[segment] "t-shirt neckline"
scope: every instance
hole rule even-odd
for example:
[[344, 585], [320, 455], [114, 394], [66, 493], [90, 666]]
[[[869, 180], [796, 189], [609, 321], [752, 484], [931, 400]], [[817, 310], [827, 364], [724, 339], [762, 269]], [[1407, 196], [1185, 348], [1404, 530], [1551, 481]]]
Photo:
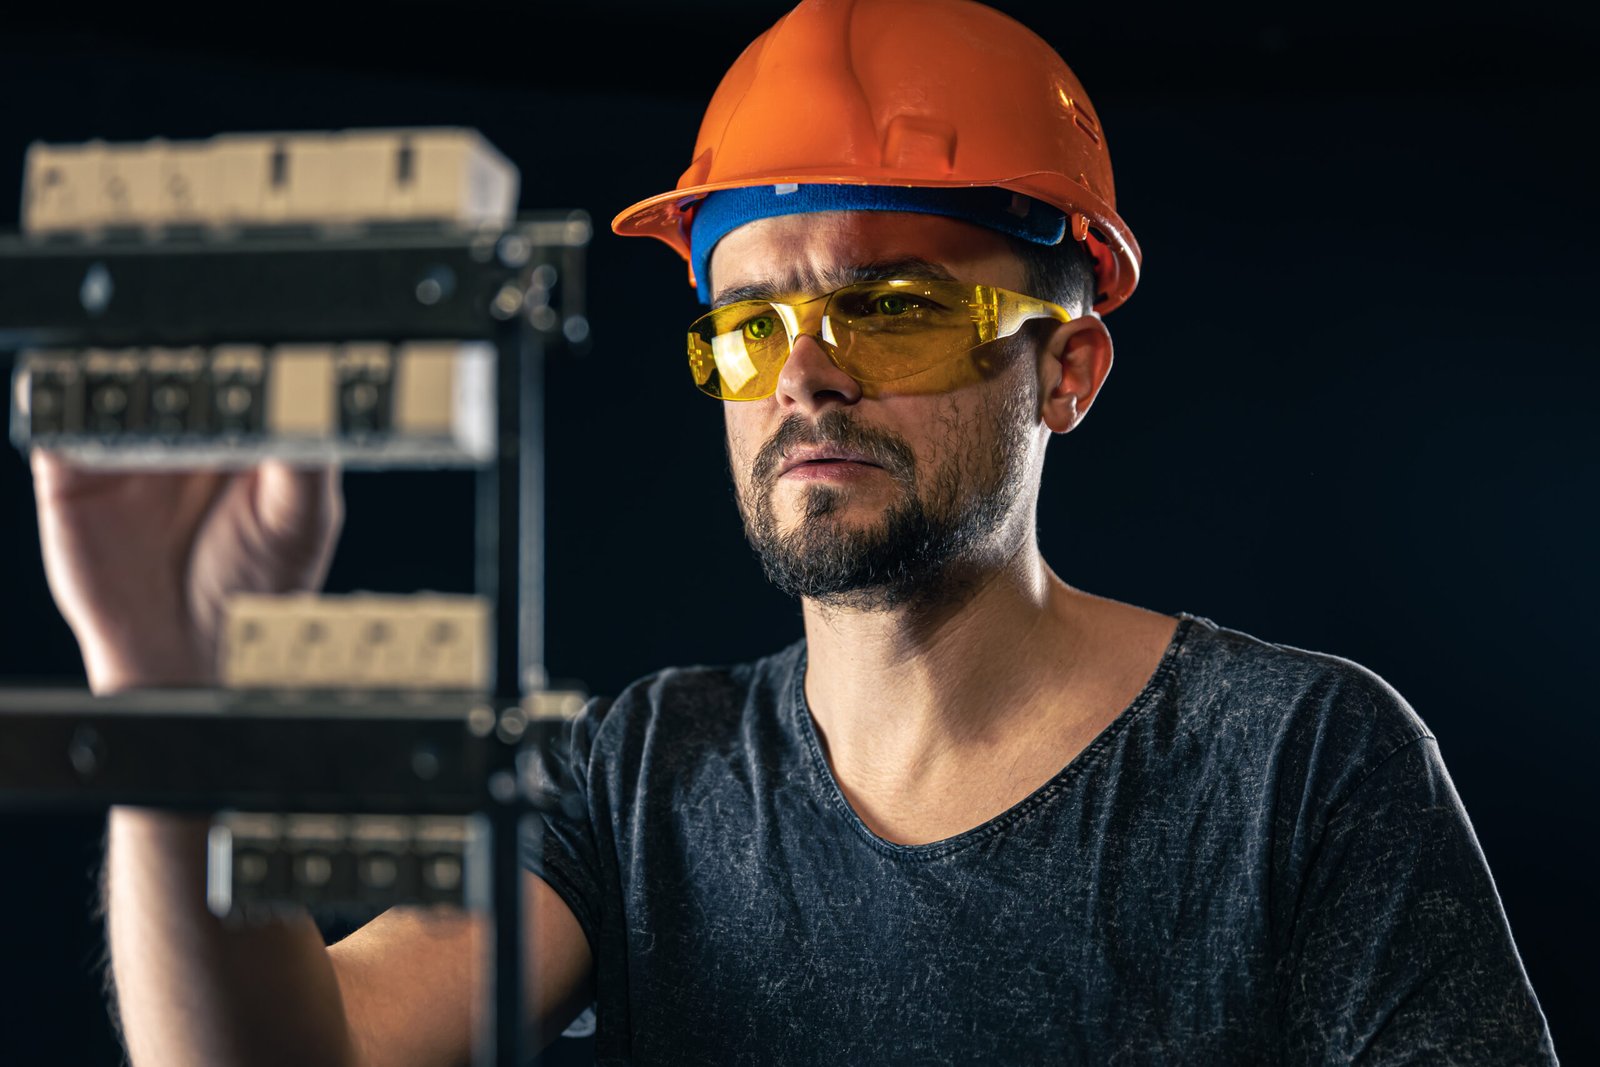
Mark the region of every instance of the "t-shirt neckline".
[[826, 805], [839, 813], [869, 845], [886, 854], [910, 860], [927, 860], [945, 857], [993, 836], [1026, 819], [1075, 782], [1103, 758], [1111, 743], [1157, 701], [1174, 669], [1182, 647], [1200, 618], [1187, 612], [1177, 612], [1178, 623], [1154, 670], [1134, 699], [1067, 764], [1026, 797], [981, 824], [942, 840], [918, 844], [905, 844], [887, 840], [869, 828], [849, 804], [823, 752], [803, 688], [809, 650], [802, 639], [782, 705], [783, 716], [807, 752], [815, 775], [814, 783]]

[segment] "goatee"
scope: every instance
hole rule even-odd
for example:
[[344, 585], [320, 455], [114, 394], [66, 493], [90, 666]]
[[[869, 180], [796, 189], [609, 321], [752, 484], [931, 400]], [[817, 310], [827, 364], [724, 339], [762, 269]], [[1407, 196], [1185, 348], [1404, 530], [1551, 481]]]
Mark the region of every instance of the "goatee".
[[[833, 409], [813, 424], [795, 414], [786, 418], [754, 459], [747, 499], [740, 499], [747, 537], [769, 579], [780, 591], [830, 607], [860, 610], [888, 610], [912, 604], [944, 600], [959, 593], [966, 563], [978, 558], [1015, 500], [1018, 478], [1014, 441], [1001, 440], [986, 448], [972, 438], [973, 426], [950, 427], [956, 440], [968, 443], [937, 470], [922, 475], [910, 445], [890, 432], [863, 426], [844, 409]], [[900, 491], [879, 522], [863, 527], [838, 517], [852, 490], [828, 484], [809, 484], [801, 491], [801, 514], [787, 532], [780, 531], [773, 501], [784, 453], [799, 444], [831, 445], [863, 454], [884, 469]]]

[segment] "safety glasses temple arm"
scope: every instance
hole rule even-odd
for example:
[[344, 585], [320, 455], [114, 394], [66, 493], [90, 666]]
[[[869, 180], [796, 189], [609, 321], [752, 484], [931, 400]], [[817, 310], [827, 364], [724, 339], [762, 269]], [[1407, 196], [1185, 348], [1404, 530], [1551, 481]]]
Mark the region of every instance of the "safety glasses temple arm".
[[972, 307], [981, 343], [1014, 335], [1026, 321], [1047, 317], [1062, 322], [1072, 321], [1073, 316], [1060, 305], [1000, 288], [980, 285], [976, 287], [975, 299]]
[[1017, 332], [1025, 322], [1035, 319], [1048, 318], [1064, 323], [1072, 320], [1073, 316], [1064, 308], [1055, 303], [1003, 290], [997, 290], [999, 337], [1010, 336]]

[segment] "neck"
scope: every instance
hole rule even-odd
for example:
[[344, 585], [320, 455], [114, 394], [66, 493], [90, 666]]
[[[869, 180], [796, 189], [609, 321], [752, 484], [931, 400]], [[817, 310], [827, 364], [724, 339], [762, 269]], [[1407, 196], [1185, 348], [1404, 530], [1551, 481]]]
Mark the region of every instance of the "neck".
[[804, 612], [808, 651], [806, 697], [833, 759], [839, 764], [859, 763], [911, 773], [917, 768], [930, 769], [955, 753], [977, 751], [1014, 734], [1012, 719], [1025, 715], [1046, 683], [1057, 684], [1073, 653], [1071, 618], [1075, 592], [1050, 572], [1031, 538], [1000, 565], [947, 584], [951, 592], [943, 599], [875, 611], [832, 608], [805, 601]]

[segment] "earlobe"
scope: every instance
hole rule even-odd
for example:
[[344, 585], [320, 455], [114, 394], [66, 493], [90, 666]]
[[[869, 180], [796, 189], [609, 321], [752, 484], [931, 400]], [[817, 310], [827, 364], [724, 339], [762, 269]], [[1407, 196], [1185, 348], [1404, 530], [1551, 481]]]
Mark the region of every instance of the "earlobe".
[[1041, 418], [1054, 433], [1065, 433], [1076, 427], [1088, 413], [1111, 368], [1113, 352], [1110, 334], [1098, 314], [1091, 313], [1056, 326], [1041, 349], [1039, 362]]

